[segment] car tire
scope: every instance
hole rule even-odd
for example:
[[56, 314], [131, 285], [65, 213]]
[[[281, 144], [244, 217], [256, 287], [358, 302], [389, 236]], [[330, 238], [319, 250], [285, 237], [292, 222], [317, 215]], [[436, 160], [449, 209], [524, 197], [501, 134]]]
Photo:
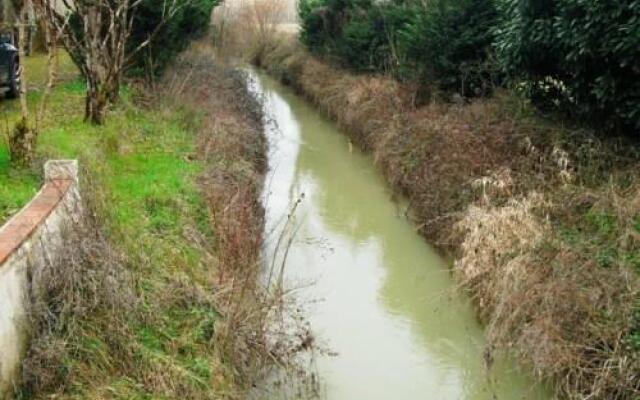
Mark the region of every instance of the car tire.
[[10, 73], [8, 85], [8, 89], [6, 97], [13, 99], [19, 97], [21, 89], [20, 68], [19, 61], [17, 57], [13, 57], [10, 63]]

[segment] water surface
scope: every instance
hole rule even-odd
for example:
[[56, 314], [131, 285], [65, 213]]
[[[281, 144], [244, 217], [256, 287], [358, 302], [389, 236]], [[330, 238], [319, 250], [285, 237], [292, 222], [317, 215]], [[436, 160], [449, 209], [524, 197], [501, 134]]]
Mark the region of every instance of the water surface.
[[[497, 399], [550, 399], [549, 394], [508, 360], [496, 360], [489, 373], [486, 368], [484, 331], [477, 322], [467, 299], [456, 293], [446, 262], [415, 232], [415, 228], [404, 216], [404, 210], [396, 203], [370, 158], [354, 148], [344, 134], [306, 102], [268, 77], [255, 75], [254, 89], [264, 95], [268, 124], [267, 134], [270, 148], [269, 168], [264, 200], [267, 213], [267, 255], [270, 260], [275, 256], [279, 264], [286, 252], [285, 279], [289, 287], [294, 287], [317, 340], [334, 354], [321, 355], [317, 361], [323, 397], [330, 400]], [[281, 244], [277, 253], [275, 248], [283, 229], [296, 233], [290, 248]], [[300, 202], [292, 217], [287, 218], [296, 202]]]

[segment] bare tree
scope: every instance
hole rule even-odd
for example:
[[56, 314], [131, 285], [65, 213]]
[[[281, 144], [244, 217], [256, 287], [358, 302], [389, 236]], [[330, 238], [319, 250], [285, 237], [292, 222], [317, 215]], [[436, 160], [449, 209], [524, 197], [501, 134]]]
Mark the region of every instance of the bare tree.
[[214, 22], [217, 27], [217, 47], [233, 52], [248, 52], [251, 56], [261, 51], [272, 42], [281, 29], [285, 28], [291, 20], [291, 0], [234, 0], [226, 2], [214, 12]]
[[87, 81], [85, 120], [95, 124], [104, 124], [108, 104], [118, 101], [123, 73], [134, 55], [148, 45], [164, 24], [177, 13], [180, 8], [186, 5], [189, 1], [167, 0], [158, 0], [158, 5], [162, 10], [162, 17], [155, 29], [149, 33], [148, 38], [134, 48], [130, 48], [128, 41], [131, 34], [136, 8], [143, 0], [39, 0], [47, 4], [48, 10], [45, 16], [61, 38], [66, 49]]

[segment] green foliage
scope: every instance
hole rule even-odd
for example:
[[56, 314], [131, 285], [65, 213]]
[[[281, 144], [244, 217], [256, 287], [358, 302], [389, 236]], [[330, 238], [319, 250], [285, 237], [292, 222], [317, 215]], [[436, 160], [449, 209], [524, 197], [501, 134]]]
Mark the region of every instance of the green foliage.
[[418, 81], [425, 87], [460, 93], [466, 97], [485, 94], [506, 75], [541, 109], [560, 111], [578, 120], [609, 131], [640, 132], [640, 0], [603, 1], [597, 0], [432, 0], [425, 2], [414, 0], [377, 1], [373, 0], [301, 0], [299, 12], [302, 27], [301, 40], [311, 51], [334, 59], [353, 70], [392, 72], [398, 77]]
[[[158, 75], [178, 53], [186, 48], [192, 40], [196, 39], [204, 34], [209, 26], [212, 9], [221, 1], [217, 0], [177, 0], [179, 11], [163, 25], [163, 8], [159, 5], [157, 0], [143, 0], [137, 7], [132, 28], [132, 33], [128, 45], [130, 50], [137, 48], [140, 44], [145, 42], [150, 37], [154, 38], [150, 44], [134, 56], [133, 63], [133, 72], [139, 74], [143, 72], [149, 74]], [[159, 26], [158, 32], [154, 33]]]
[[559, 110], [573, 117], [610, 130], [640, 132], [640, 39], [640, 0], [605, 1], [593, 0], [504, 0], [502, 4], [504, 17], [497, 35], [497, 47], [502, 67], [514, 79], [525, 82], [524, 88], [537, 105], [548, 109]]
[[489, 91], [495, 78], [492, 65], [489, 60], [490, 51], [494, 38], [494, 26], [498, 18], [498, 13], [493, 0], [431, 0], [426, 7], [419, 6], [415, 9], [414, 16], [402, 33], [402, 42], [405, 47], [406, 57], [413, 69], [425, 83], [434, 83], [444, 91], [454, 91], [466, 96], [482, 95]]
[[398, 33], [410, 20], [407, 1], [399, 0], [379, 3], [372, 0], [345, 1], [341, 0], [302, 0], [299, 5], [299, 12], [302, 27], [301, 40], [311, 51], [331, 57], [347, 67], [362, 71], [387, 71], [395, 69], [399, 65], [398, 40]]
[[11, 169], [9, 152], [7, 147], [4, 143], [0, 142], [0, 226], [16, 212], [26, 204], [35, 194], [39, 185], [39, 180], [38, 175], [31, 170], [27, 169]]
[[361, 0], [350, 2], [338, 0], [302, 0], [299, 8], [302, 25], [301, 39], [312, 51], [337, 58], [342, 64], [357, 70], [390, 71], [403, 78], [416, 79], [429, 86], [435, 85], [446, 91], [457, 91], [467, 95], [485, 94], [492, 79], [491, 69], [487, 60], [493, 39], [493, 27], [497, 19], [497, 10], [492, 0], [433, 0], [425, 7], [421, 2], [400, 0], [384, 2]]

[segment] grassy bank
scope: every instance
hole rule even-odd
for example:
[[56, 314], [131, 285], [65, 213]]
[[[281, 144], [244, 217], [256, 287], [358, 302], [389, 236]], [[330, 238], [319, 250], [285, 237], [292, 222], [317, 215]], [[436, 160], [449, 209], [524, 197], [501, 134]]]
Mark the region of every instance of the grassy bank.
[[[2, 224], [30, 200], [36, 192], [40, 185], [40, 173], [32, 169], [23, 169], [19, 170], [11, 168], [8, 146], [7, 133], [19, 117], [19, 104], [17, 100], [10, 100], [4, 98], [0, 100], [0, 129], [2, 136], [0, 143], [0, 224]], [[47, 58], [43, 55], [37, 55], [27, 58], [25, 66], [29, 73], [30, 85], [33, 89], [29, 97], [33, 103], [40, 98], [40, 92], [46, 83], [47, 71]], [[66, 54], [61, 54], [59, 58], [60, 73], [59, 78], [60, 82], [67, 85], [77, 78], [77, 72], [70, 59]], [[56, 111], [60, 111], [59, 103]], [[56, 107], [55, 101], [52, 107]]]
[[[38, 161], [31, 169], [17, 170], [10, 165], [5, 144], [0, 145], [0, 208], [5, 218], [29, 199], [40, 184], [41, 163], [48, 158], [79, 158], [83, 170], [81, 185], [87, 211], [85, 227], [69, 238], [67, 250], [47, 268], [43, 298], [33, 309], [34, 340], [24, 365], [21, 398], [207, 399], [238, 398], [253, 376], [249, 374], [260, 363], [259, 330], [246, 318], [240, 328], [235, 312], [258, 308], [248, 299], [255, 289], [248, 283], [256, 274], [261, 243], [262, 211], [258, 198], [264, 171], [264, 149], [259, 108], [246, 92], [242, 74], [217, 66], [209, 51], [193, 49], [182, 57], [155, 88], [127, 87], [121, 103], [111, 109], [106, 126], [96, 127], [83, 123], [84, 83], [73, 78], [77, 74], [69, 62], [60, 66], [65, 76], [53, 93], [38, 143]], [[8, 124], [17, 118], [17, 105], [3, 103]], [[237, 296], [234, 283], [243, 281], [246, 294]], [[252, 336], [240, 334], [241, 329], [258, 332]], [[29, 63], [44, 62], [40, 56], [33, 56]], [[30, 95], [31, 105], [39, 95], [36, 91]]]
[[344, 128], [358, 144], [370, 152], [394, 189], [407, 198], [420, 233], [454, 256], [454, 274], [476, 304], [479, 315], [486, 324], [490, 344], [488, 351], [506, 351], [517, 354], [526, 368], [532, 368], [540, 379], [552, 381], [563, 398], [636, 399], [640, 394], [640, 322], [638, 290], [640, 286], [640, 177], [637, 172], [640, 160], [635, 144], [622, 139], [602, 139], [593, 132], [572, 128], [540, 117], [523, 101], [504, 91], [491, 98], [460, 105], [436, 103], [415, 107], [415, 91], [383, 76], [355, 75], [310, 56], [293, 40], [285, 40], [264, 49], [256, 58], [256, 63], [299, 91]]

